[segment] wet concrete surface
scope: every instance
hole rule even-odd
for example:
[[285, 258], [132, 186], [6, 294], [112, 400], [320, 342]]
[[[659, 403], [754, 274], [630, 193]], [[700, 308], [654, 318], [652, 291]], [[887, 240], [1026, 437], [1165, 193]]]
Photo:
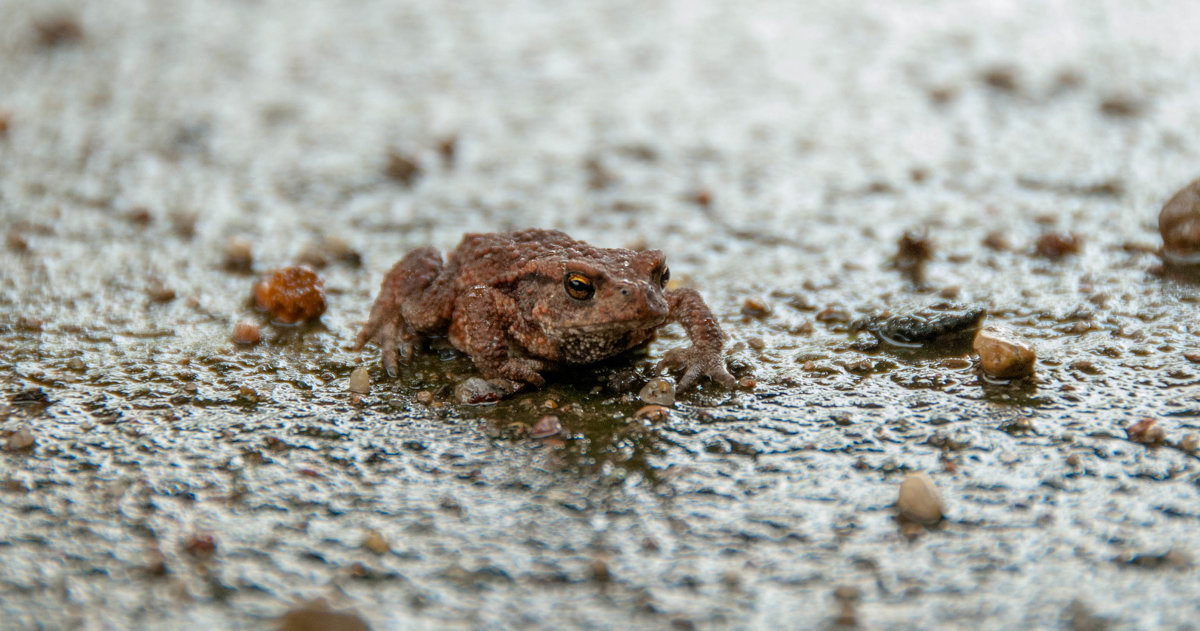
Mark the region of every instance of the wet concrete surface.
[[[308, 606], [355, 613], [373, 629], [518, 628], [1194, 628], [1200, 543], [1197, 454], [1187, 448], [1200, 428], [1199, 286], [1190, 276], [1158, 274], [1156, 215], [1163, 202], [1200, 173], [1200, 5], [1186, 2], [745, 2], [151, 2], [76, 3], [8, 0], [0, 11], [0, 210], [6, 241], [0, 256], [0, 624], [5, 628], [276, 628], [285, 612]], [[548, 387], [487, 406], [456, 406], [453, 386], [476, 373], [466, 358], [436, 347], [388, 380], [373, 349], [350, 351], [383, 274], [409, 247], [453, 248], [462, 232], [553, 226], [601, 246], [649, 245], [666, 251], [675, 278], [703, 293], [731, 336], [730, 367], [755, 387], [684, 392], [665, 419], [638, 418], [636, 395], [664, 350], [685, 341], [671, 328], [644, 354], [559, 376]], [[981, 379], [968, 341], [915, 350], [877, 345], [850, 325], [872, 315], [980, 309], [1037, 347], [1035, 379], [1003, 385]], [[255, 273], [307, 259], [327, 236], [342, 238], [361, 259], [331, 254], [322, 270], [330, 308], [316, 325], [272, 326], [249, 303]], [[908, 472], [928, 472], [947, 505], [941, 525], [913, 530], [894, 519], [899, 486]], [[898, 240], [923, 229], [931, 248], [918, 276], [898, 252]], [[253, 273], [227, 269], [226, 248], [235, 237], [251, 242]], [[1165, 443], [1153, 448], [1127, 439], [1126, 426], [1155, 418]], [[264, 341], [248, 348], [230, 341], [235, 322], [260, 322]], [[551, 413], [564, 433], [534, 440], [529, 429]], [[351, 370], [370, 367], [370, 394], [348, 391]]]

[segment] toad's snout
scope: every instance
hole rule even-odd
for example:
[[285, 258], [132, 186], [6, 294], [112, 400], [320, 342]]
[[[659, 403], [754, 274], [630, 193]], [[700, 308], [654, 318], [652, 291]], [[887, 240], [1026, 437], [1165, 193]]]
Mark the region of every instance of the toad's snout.
[[669, 314], [669, 307], [662, 293], [645, 283], [629, 282], [621, 282], [615, 286], [615, 292], [631, 311], [644, 314], [649, 316], [666, 318]]

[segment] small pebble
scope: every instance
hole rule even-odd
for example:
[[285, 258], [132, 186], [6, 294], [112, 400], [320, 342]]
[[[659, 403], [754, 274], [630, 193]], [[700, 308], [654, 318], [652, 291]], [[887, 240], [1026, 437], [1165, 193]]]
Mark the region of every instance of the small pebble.
[[743, 303], [741, 310], [742, 315], [756, 319], [761, 319], [769, 316], [772, 312], [771, 306], [765, 301], [759, 298], [747, 298]]
[[386, 175], [390, 178], [398, 181], [407, 186], [412, 184], [415, 179], [420, 173], [421, 170], [415, 159], [393, 150], [388, 152], [385, 170]]
[[0, 109], [0, 138], [4, 137], [8, 131], [11, 118], [10, 112]]
[[333, 260], [356, 267], [362, 264], [362, 256], [357, 250], [353, 249], [345, 239], [338, 236], [331, 235], [327, 235], [323, 240], [321, 245], [326, 254]]
[[72, 371], [77, 372], [81, 372], [85, 371], [87, 367], [84, 361], [78, 357], [74, 357], [69, 359], [67, 363], [67, 368]]
[[142, 207], [132, 208], [125, 216], [125, 219], [131, 223], [139, 227], [144, 228], [153, 223], [153, 215], [148, 208]]
[[1003, 232], [999, 231], [992, 231], [987, 234], [981, 243], [989, 249], [996, 251], [1004, 251], [1009, 248], [1009, 244], [1007, 238]]
[[420, 404], [425, 405], [430, 405], [434, 400], [434, 396], [432, 392], [428, 390], [421, 390], [416, 393], [416, 399]]
[[279, 631], [368, 631], [370, 627], [358, 616], [354, 614], [335, 612], [309, 605], [289, 611], [279, 619]]
[[350, 392], [364, 395], [370, 393], [371, 383], [369, 372], [366, 367], [360, 366], [354, 369], [350, 375], [348, 388]]
[[175, 290], [163, 284], [161, 280], [155, 278], [150, 280], [147, 286], [146, 292], [149, 298], [155, 302], [170, 302], [176, 298], [176, 294]]
[[1165, 438], [1165, 433], [1163, 429], [1157, 425], [1156, 419], [1144, 419], [1126, 427], [1127, 438], [1132, 442], [1150, 446], [1156, 446], [1162, 443]]
[[378, 555], [382, 555], [390, 551], [390, 546], [381, 533], [373, 529], [367, 529], [363, 542], [363, 547], [372, 552]]
[[1176, 264], [1191, 264], [1200, 263], [1200, 178], [1180, 190], [1165, 203], [1158, 217], [1159, 230], [1163, 241], [1163, 257], [1166, 262]]
[[1200, 436], [1195, 433], [1188, 433], [1179, 441], [1179, 448], [1185, 451], [1194, 452], [1200, 447]]
[[245, 345], [253, 345], [259, 343], [261, 339], [260, 326], [256, 323], [248, 320], [244, 320], [235, 324], [232, 336], [232, 339], [235, 343]]
[[943, 518], [944, 510], [943, 502], [931, 478], [922, 472], [907, 475], [900, 487], [899, 496], [897, 507], [901, 517], [909, 521], [925, 525], [934, 525]]
[[460, 404], [476, 404], [496, 402], [503, 398], [507, 393], [496, 385], [480, 377], [471, 377], [457, 384], [454, 389], [454, 400]]
[[551, 415], [544, 416], [529, 429], [529, 435], [536, 439], [545, 438], [556, 435], [562, 432], [562, 427], [558, 417]]
[[22, 451], [31, 449], [36, 445], [36, 440], [29, 428], [21, 427], [14, 431], [8, 438], [6, 444], [6, 449], [10, 451]]
[[14, 252], [22, 253], [29, 251], [29, 244], [27, 239], [25, 236], [18, 232], [13, 231], [8, 233], [6, 237], [6, 244], [8, 248]]
[[835, 623], [840, 626], [857, 626], [858, 622], [856, 608], [862, 594], [858, 588], [851, 586], [840, 586], [834, 590], [833, 596], [839, 606], [839, 614], [835, 619]]
[[1006, 66], [995, 66], [985, 70], [981, 75], [981, 79], [985, 85], [998, 91], [1007, 92], [1016, 92], [1019, 88], [1016, 72], [1012, 67]]
[[670, 413], [670, 409], [660, 405], [646, 405], [635, 412], [634, 418], [648, 420], [652, 422], [659, 422], [668, 418]]
[[1035, 244], [1035, 251], [1038, 256], [1054, 260], [1070, 254], [1078, 253], [1082, 246], [1082, 239], [1073, 233], [1065, 232], [1061, 233], [1048, 233], [1041, 236]]
[[653, 378], [639, 392], [639, 397], [645, 404], [664, 406], [673, 406], [676, 400], [675, 393], [675, 385], [673, 381], [665, 378]]
[[258, 309], [270, 312], [277, 322], [285, 324], [296, 323], [320, 317], [326, 309], [324, 282], [312, 269], [301, 266], [295, 266], [271, 271], [262, 277], [256, 284], [254, 289], [255, 303]]
[[201, 532], [193, 534], [187, 538], [184, 544], [184, 551], [190, 555], [197, 558], [208, 558], [215, 554], [217, 547], [217, 543], [214, 535], [209, 532]]
[[979, 357], [982, 370], [989, 376], [1000, 379], [1015, 379], [1033, 376], [1036, 359], [1036, 352], [1032, 346], [1009, 329], [994, 325], [989, 325], [980, 329], [974, 338], [973, 349]]
[[247, 272], [251, 271], [253, 262], [252, 245], [250, 241], [242, 237], [235, 237], [230, 240], [225, 249], [224, 256], [224, 266], [227, 270], [241, 272]]
[[33, 25], [40, 44], [46, 47], [54, 47], [77, 43], [83, 39], [83, 29], [78, 20], [73, 14], [64, 13], [57, 15], [49, 16], [36, 20]]
[[607, 563], [602, 559], [597, 558], [592, 561], [591, 568], [593, 580], [600, 583], [608, 583], [612, 580], [611, 572]]
[[753, 390], [757, 387], [757, 382], [755, 378], [750, 376], [745, 376], [738, 380], [738, 384], [740, 388], [747, 390]]

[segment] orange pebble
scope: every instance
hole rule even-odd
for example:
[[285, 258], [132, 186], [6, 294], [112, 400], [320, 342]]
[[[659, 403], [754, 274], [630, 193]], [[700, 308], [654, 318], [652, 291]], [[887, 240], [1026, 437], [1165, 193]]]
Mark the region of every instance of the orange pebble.
[[323, 280], [311, 269], [301, 266], [295, 266], [270, 271], [258, 281], [254, 289], [256, 307], [261, 310], [270, 312], [277, 322], [288, 324], [319, 318], [326, 310]]

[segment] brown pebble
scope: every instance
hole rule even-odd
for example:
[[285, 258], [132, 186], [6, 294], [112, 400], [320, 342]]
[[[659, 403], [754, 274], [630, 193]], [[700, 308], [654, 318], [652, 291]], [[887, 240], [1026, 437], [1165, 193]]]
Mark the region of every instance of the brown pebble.
[[1159, 230], [1163, 241], [1163, 257], [1166, 262], [1176, 264], [1189, 264], [1200, 263], [1200, 179], [1196, 179], [1172, 196], [1163, 206], [1158, 217]]
[[1016, 335], [1016, 333], [1004, 327], [990, 325], [981, 328], [975, 335], [973, 349], [980, 359], [980, 365], [984, 373], [992, 377], [1002, 379], [1015, 379], [1033, 376], [1036, 360], [1036, 351], [1030, 344]]
[[850, 322], [851, 316], [849, 312], [843, 308], [832, 306], [827, 306], [815, 315], [814, 317], [818, 322], [837, 323]]
[[36, 440], [33, 434], [28, 428], [20, 427], [7, 437], [6, 449], [10, 451], [23, 451], [31, 449], [35, 446]]
[[1069, 232], [1052, 232], [1041, 235], [1035, 245], [1035, 251], [1038, 256], [1050, 259], [1058, 259], [1069, 254], [1078, 253], [1082, 245], [1081, 237]]
[[944, 510], [943, 502], [932, 480], [926, 473], [919, 472], [908, 475], [900, 486], [897, 508], [901, 518], [916, 523], [924, 525], [934, 525], [943, 518]]
[[0, 138], [6, 135], [8, 131], [11, 118], [11, 114], [6, 110], [0, 108]]
[[691, 193], [688, 200], [699, 206], [706, 208], [712, 204], [713, 200], [713, 194], [708, 188], [699, 188]]
[[765, 301], [759, 298], [747, 298], [743, 303], [741, 310], [742, 315], [752, 318], [761, 319], [769, 316], [772, 312], [771, 306]]
[[351, 247], [349, 243], [343, 238], [333, 235], [328, 235], [321, 241], [321, 247], [328, 257], [332, 260], [356, 267], [362, 264], [362, 258], [360, 253]]
[[842, 626], [857, 626], [858, 623], [856, 610], [857, 604], [861, 597], [861, 592], [857, 587], [849, 586], [840, 586], [834, 590], [833, 596], [839, 606], [839, 613], [835, 620], [836, 624]]
[[125, 219], [136, 226], [143, 228], [148, 227], [153, 221], [153, 216], [148, 208], [142, 207], [138, 207], [131, 210], [125, 215]]
[[749, 390], [754, 390], [757, 385], [756, 378], [749, 376], [745, 376], [738, 380], [738, 384], [742, 389]]
[[65, 14], [44, 17], [35, 21], [33, 25], [40, 44], [47, 47], [52, 47], [76, 43], [83, 39], [83, 29], [74, 15]]
[[210, 532], [199, 532], [191, 535], [184, 541], [184, 551], [190, 555], [197, 558], [208, 558], [215, 554], [217, 547], [216, 537]]
[[385, 174], [390, 178], [400, 182], [407, 186], [412, 184], [415, 179], [420, 173], [420, 167], [414, 159], [398, 152], [394, 150], [390, 150], [387, 155], [387, 161], [385, 169]]
[[254, 290], [255, 302], [257, 309], [269, 312], [278, 323], [290, 324], [319, 318], [326, 310], [326, 306], [323, 280], [311, 269], [301, 266], [296, 266], [270, 271], [256, 283]]
[[15, 231], [13, 232], [9, 232], [6, 237], [6, 244], [8, 248], [14, 252], [22, 253], [29, 251], [29, 243], [25, 236]]
[[366, 367], [360, 366], [354, 369], [351, 374], [349, 380], [348, 389], [350, 392], [364, 395], [370, 393], [371, 383], [369, 372]]
[[1193, 433], [1188, 433], [1182, 437], [1179, 443], [1179, 448], [1188, 452], [1195, 452], [1200, 446], [1200, 435]]
[[638, 398], [646, 404], [665, 406], [674, 406], [676, 398], [676, 390], [674, 382], [668, 379], [662, 378], [653, 378], [639, 391]]
[[594, 581], [601, 583], [608, 583], [612, 580], [611, 572], [607, 563], [602, 559], [594, 559], [591, 564], [591, 572]]
[[1162, 443], [1165, 439], [1165, 433], [1163, 429], [1157, 425], [1156, 419], [1144, 419], [1130, 425], [1126, 429], [1128, 439], [1133, 442], [1149, 446], [1156, 446]]
[[21, 316], [17, 318], [16, 324], [17, 328], [24, 331], [39, 332], [43, 330], [44, 322], [38, 318], [30, 316]]
[[670, 413], [670, 409], [660, 405], [645, 405], [634, 413], [634, 418], [639, 419], [645, 419], [654, 422], [659, 422], [668, 418]]
[[441, 139], [438, 143], [437, 148], [438, 152], [442, 159], [444, 167], [448, 169], [454, 166], [457, 153], [458, 136], [454, 135], [449, 135]]
[[369, 626], [358, 616], [353, 614], [330, 611], [323, 608], [310, 606], [290, 610], [279, 619], [279, 631], [369, 631]]
[[952, 101], [957, 97], [958, 93], [954, 87], [944, 86], [930, 88], [927, 93], [931, 102], [936, 105], [944, 105]]
[[1002, 231], [992, 231], [987, 234], [982, 242], [985, 247], [995, 251], [1006, 251], [1009, 247], [1009, 243], [1007, 238]]
[[1103, 99], [1100, 103], [1099, 109], [1102, 114], [1113, 117], [1134, 117], [1142, 114], [1145, 109], [1145, 103], [1135, 97], [1128, 95], [1113, 95]]
[[176, 294], [175, 290], [164, 285], [160, 279], [152, 278], [148, 284], [146, 290], [147, 296], [154, 302], [168, 302], [172, 301], [176, 298]]
[[1015, 69], [1005, 66], [995, 66], [984, 71], [981, 76], [982, 81], [988, 86], [999, 91], [1008, 92], [1015, 92], [1018, 88], [1018, 84]]
[[544, 416], [529, 429], [529, 434], [532, 438], [539, 439], [554, 436], [562, 432], [562, 426], [558, 417], [551, 415]]
[[328, 265], [328, 260], [319, 245], [315, 244], [308, 244], [296, 257], [296, 262], [314, 269], [322, 269]]
[[252, 246], [250, 240], [240, 237], [235, 237], [230, 240], [225, 249], [224, 256], [224, 266], [227, 270], [241, 272], [250, 272], [253, 263]]
[[895, 257], [895, 264], [901, 268], [906, 268], [918, 266], [933, 258], [934, 248], [932, 240], [925, 229], [913, 229], [905, 232], [897, 242], [897, 251]]
[[171, 227], [179, 237], [190, 240], [196, 236], [196, 227], [199, 217], [197, 213], [192, 211], [176, 211], [170, 214]]
[[434, 396], [432, 392], [428, 390], [421, 390], [416, 393], [416, 399], [420, 404], [425, 405], [430, 405], [434, 400]]
[[1081, 465], [1082, 461], [1081, 457], [1077, 454], [1069, 454], [1066, 459], [1066, 464], [1073, 468], [1077, 468]]
[[367, 529], [363, 542], [363, 547], [372, 552], [378, 555], [382, 555], [390, 551], [390, 546], [381, 533], [373, 529]]
[[260, 327], [257, 323], [250, 321], [239, 321], [234, 327], [232, 339], [236, 344], [251, 345], [259, 343], [261, 339]]
[[457, 384], [454, 389], [454, 399], [457, 403], [470, 405], [496, 402], [503, 398], [507, 393], [495, 384], [479, 377], [470, 377]]

